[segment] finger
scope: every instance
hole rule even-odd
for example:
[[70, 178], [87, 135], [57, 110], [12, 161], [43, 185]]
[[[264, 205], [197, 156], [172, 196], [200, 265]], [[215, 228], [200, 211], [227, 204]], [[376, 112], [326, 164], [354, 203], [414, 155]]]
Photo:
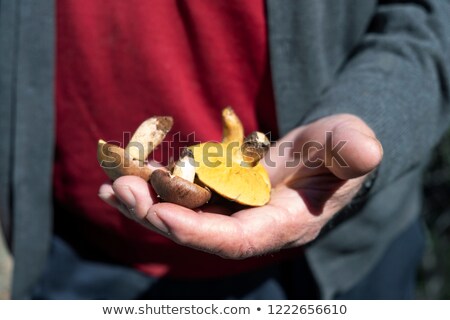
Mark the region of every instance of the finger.
[[104, 202], [120, 211], [123, 214], [127, 217], [134, 220], [135, 219], [133, 215], [129, 210], [127, 206], [120, 201], [115, 195], [111, 185], [109, 184], [105, 184], [101, 186], [101, 187], [98, 195], [100, 199], [102, 199]]
[[[99, 192], [99, 197], [106, 203], [120, 211], [123, 215], [132, 220], [139, 223], [145, 227], [150, 230], [165, 235], [152, 225], [146, 220], [142, 219], [142, 215], [138, 217], [136, 210], [130, 202], [129, 195], [124, 195], [124, 193], [132, 192], [130, 186], [121, 182], [128, 183], [134, 186], [136, 181], [130, 181], [130, 179], [123, 179], [114, 187], [110, 183], [106, 183], [101, 186]], [[117, 192], [123, 199], [127, 199], [128, 203], [124, 203], [115, 193], [115, 189]], [[146, 206], [141, 205], [135, 206], [141, 210], [145, 210]], [[141, 202], [140, 196], [138, 196], [139, 202]], [[141, 192], [136, 192], [136, 194], [141, 194]]]
[[[111, 183], [104, 183], [99, 190], [99, 197], [105, 202], [111, 206], [115, 208], [128, 218], [137, 222], [143, 225], [152, 231], [160, 233], [160, 231], [150, 224], [144, 219], [142, 219], [142, 215], [139, 217], [136, 212], [136, 209], [130, 203], [126, 204], [117, 197]], [[122, 185], [121, 182], [115, 187], [124, 199], [127, 198], [129, 202], [129, 195], [124, 195], [123, 193], [131, 192], [130, 186], [126, 185]], [[123, 179], [125, 183], [130, 182], [129, 179]], [[144, 205], [143, 209], [138, 210], [145, 210], [146, 207]], [[152, 192], [149, 193], [152, 194]]]
[[98, 195], [100, 199], [101, 199], [109, 205], [117, 208], [119, 204], [118, 201], [118, 200], [115, 196], [113, 189], [112, 191], [112, 186], [108, 184], [105, 184], [100, 187]]
[[112, 184], [110, 182], [106, 182], [102, 184], [99, 189], [99, 195], [102, 194], [108, 195], [109, 194], [114, 194], [114, 190], [112, 188]]
[[274, 185], [286, 181], [295, 174], [297, 178], [321, 174], [332, 173], [340, 179], [346, 180], [365, 175], [378, 166], [381, 161], [383, 153], [381, 145], [368, 125], [358, 117], [352, 115], [343, 114], [323, 118], [310, 124], [295, 129], [278, 141], [275, 147], [270, 149], [269, 158], [265, 162]]
[[[243, 210], [238, 212], [231, 216], [227, 216], [206, 212], [198, 213], [189, 209], [168, 203], [157, 204], [151, 207], [146, 217], [147, 221], [168, 235], [171, 239], [180, 244], [228, 258], [239, 259], [266, 253], [288, 246], [303, 237], [308, 237], [310, 233], [301, 233], [303, 219], [298, 215], [304, 208], [297, 192], [291, 189], [286, 188], [284, 195], [275, 197], [274, 203], [267, 206]], [[280, 207], [287, 202], [290, 201], [292, 211]]]
[[144, 180], [138, 177], [134, 176], [123, 176], [114, 181], [112, 188], [115, 194], [125, 206], [132, 210], [138, 220], [144, 218], [147, 213], [149, 209], [153, 204], [159, 202], [156, 194], [148, 183]]
[[330, 166], [327, 168], [338, 178], [346, 180], [366, 175], [377, 167], [381, 162], [383, 155], [383, 150], [380, 142], [373, 136], [369, 135], [364, 132], [357, 129], [350, 124], [348, 125], [338, 126], [333, 132], [332, 142], [328, 140], [328, 145], [338, 145], [340, 142], [342, 146], [338, 155], [331, 150], [327, 150], [326, 160]]
[[199, 213], [183, 207], [169, 203], [160, 203], [151, 207], [146, 217], [146, 220], [164, 233], [174, 241], [182, 245], [191, 247], [200, 250], [224, 256], [228, 256], [234, 250], [233, 246], [237, 246], [242, 241], [243, 237], [239, 223], [236, 219], [228, 216], [206, 212]]

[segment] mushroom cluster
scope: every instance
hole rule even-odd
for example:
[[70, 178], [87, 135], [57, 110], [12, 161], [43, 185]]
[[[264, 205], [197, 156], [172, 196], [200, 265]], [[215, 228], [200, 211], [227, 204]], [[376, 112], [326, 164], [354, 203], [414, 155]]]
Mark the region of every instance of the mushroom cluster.
[[222, 111], [223, 133], [222, 142], [208, 142], [191, 146], [183, 150], [180, 157], [171, 170], [163, 169], [152, 170], [146, 164], [147, 158], [154, 148], [160, 144], [172, 127], [173, 121], [171, 117], [152, 117], [141, 124], [125, 149], [101, 140], [98, 144], [97, 157], [99, 163], [110, 179], [114, 180], [123, 175], [133, 175], [138, 176], [151, 183], [152, 187], [162, 200], [190, 208], [197, 208], [208, 202], [211, 197], [211, 190], [226, 199], [250, 206], [260, 206], [266, 204], [270, 199], [271, 184], [265, 168], [259, 163], [269, 148], [270, 144], [266, 136], [259, 132], [254, 132], [244, 138], [244, 130], [241, 122], [230, 106]]

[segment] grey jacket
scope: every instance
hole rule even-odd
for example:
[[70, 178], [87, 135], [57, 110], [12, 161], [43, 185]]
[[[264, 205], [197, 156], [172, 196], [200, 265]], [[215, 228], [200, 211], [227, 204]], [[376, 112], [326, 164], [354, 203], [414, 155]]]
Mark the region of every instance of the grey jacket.
[[[447, 127], [449, 112], [450, 3], [446, 0], [301, 0], [267, 0], [270, 52], [279, 129], [281, 133], [324, 116], [337, 113], [352, 113], [362, 118], [373, 128], [384, 147], [384, 159], [368, 198], [360, 210], [331, 223], [331, 227], [307, 248], [306, 254], [324, 298], [332, 298], [335, 293], [348, 289], [368, 272], [393, 238], [413, 221], [420, 213], [420, 190], [421, 174], [430, 152]], [[45, 263], [51, 237], [52, 217], [52, 192], [51, 177], [54, 142], [53, 87], [55, 41], [54, 6], [53, 0], [0, 0], [0, 215], [15, 261], [12, 293], [14, 298], [27, 298]]]

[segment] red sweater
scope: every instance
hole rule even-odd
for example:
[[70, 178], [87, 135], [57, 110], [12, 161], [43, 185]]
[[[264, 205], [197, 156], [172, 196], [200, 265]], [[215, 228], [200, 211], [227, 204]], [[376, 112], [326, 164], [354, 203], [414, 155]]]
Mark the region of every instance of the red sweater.
[[[198, 141], [221, 140], [221, 112], [222, 107], [231, 105], [242, 120], [247, 134], [256, 129], [266, 132], [276, 132], [276, 122], [268, 59], [267, 34], [263, 0], [241, 1], [237, 0], [217, 1], [192, 0], [188, 1], [161, 0], [157, 1], [123, 0], [59, 0], [57, 4], [57, 82], [56, 86], [57, 128], [56, 155], [54, 173], [56, 232], [74, 246], [82, 256], [131, 266], [154, 276], [195, 277], [216, 277], [245, 271], [278, 260], [274, 255], [238, 261], [227, 260], [180, 246], [126, 218], [100, 200], [97, 195], [99, 185], [107, 179], [96, 160], [96, 145], [99, 138], [127, 143], [128, 135], [123, 139], [124, 132], [133, 132], [142, 120], [154, 115], [171, 115], [176, 123], [166, 139], [172, 142], [173, 149]], [[161, 154], [161, 148], [153, 154], [155, 159], [165, 161], [176, 154]]]

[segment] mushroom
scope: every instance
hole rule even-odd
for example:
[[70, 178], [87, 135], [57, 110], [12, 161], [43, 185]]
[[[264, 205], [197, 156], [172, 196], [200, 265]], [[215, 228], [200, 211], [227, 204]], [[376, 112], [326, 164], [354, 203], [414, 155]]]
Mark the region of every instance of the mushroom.
[[150, 181], [156, 193], [164, 200], [173, 203], [178, 204], [191, 209], [199, 207], [208, 202], [211, 197], [211, 192], [206, 188], [202, 187], [194, 182], [196, 169], [194, 165], [194, 160], [192, 152], [190, 149], [184, 149], [174, 167], [172, 173], [161, 169], [155, 170], [151, 176]]
[[151, 180], [152, 185], [156, 192], [163, 200], [181, 205], [190, 208], [196, 208], [206, 203], [211, 198], [211, 193], [208, 189], [204, 188], [199, 185], [194, 183], [195, 173], [192, 152], [186, 148], [183, 152], [180, 159], [175, 165], [172, 173], [166, 170], [159, 169], [154, 171], [146, 165], [146, 160], [148, 156], [163, 140], [172, 127], [173, 121], [171, 117], [153, 117], [148, 119], [141, 124], [133, 135], [129, 143], [125, 149], [99, 139], [97, 151], [97, 158], [100, 165], [109, 178], [113, 180], [125, 175], [132, 175], [140, 177], [147, 181]]
[[163, 140], [172, 127], [173, 121], [171, 117], [153, 117], [144, 121], [138, 128], [133, 135], [130, 141], [125, 149], [115, 145], [108, 143], [103, 140], [98, 140], [97, 155], [97, 159], [100, 165], [109, 178], [114, 180], [123, 175], [133, 175], [138, 176], [148, 181], [153, 171], [147, 166], [146, 162], [148, 156]]
[[232, 109], [228, 107], [222, 111], [223, 129], [223, 143], [208, 142], [185, 148], [171, 171], [164, 169], [151, 170], [146, 164], [146, 159], [155, 147], [160, 144], [172, 126], [173, 122], [171, 117], [153, 117], [143, 122], [133, 136], [125, 149], [99, 139], [97, 155], [99, 163], [108, 176], [114, 180], [123, 175], [133, 175], [138, 176], [150, 182], [155, 191], [161, 199], [189, 208], [197, 208], [209, 201], [211, 197], [210, 188], [223, 197], [245, 205], [258, 206], [266, 204], [270, 198], [271, 184], [266, 170], [259, 162], [267, 151], [270, 145], [266, 136], [259, 132], [254, 132], [245, 138], [242, 123]]
[[239, 119], [232, 109], [229, 107], [222, 111], [223, 127], [223, 138], [222, 143], [212, 142], [208, 142], [189, 147], [191, 148], [196, 164], [196, 174], [199, 181], [225, 198], [249, 206], [260, 206], [266, 204], [270, 199], [271, 184], [266, 170], [259, 162], [264, 156], [269, 149], [270, 143], [266, 136], [260, 132], [253, 132], [244, 139], [243, 134], [243, 127]]

